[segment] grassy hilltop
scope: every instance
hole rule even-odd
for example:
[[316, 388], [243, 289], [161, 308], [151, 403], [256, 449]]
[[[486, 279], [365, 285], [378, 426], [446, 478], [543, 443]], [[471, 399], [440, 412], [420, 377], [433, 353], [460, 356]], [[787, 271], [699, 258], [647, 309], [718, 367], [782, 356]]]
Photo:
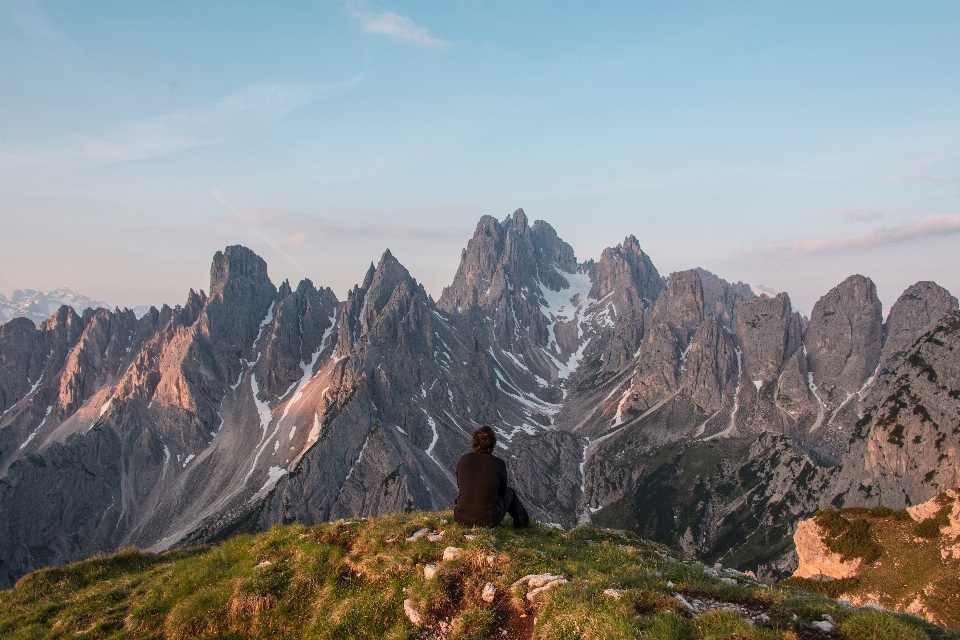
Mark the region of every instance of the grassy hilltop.
[[[453, 523], [451, 512], [404, 514], [331, 523], [308, 528], [296, 524], [258, 535], [242, 535], [216, 546], [201, 546], [154, 555], [132, 549], [24, 576], [11, 591], [0, 592], [0, 637], [7, 638], [295, 638], [505, 638], [798, 639], [802, 638], [895, 639], [949, 638], [960, 637], [914, 618], [868, 609], [849, 609], [829, 599], [801, 591], [764, 585], [742, 574], [689, 562], [665, 547], [623, 532], [587, 527], [565, 532], [540, 525], [520, 531], [504, 526], [491, 530], [467, 530]], [[525, 575], [547, 573], [564, 578], [533, 594], [536, 584], [511, 586]], [[442, 560], [446, 547], [461, 549], [457, 559]], [[406, 539], [424, 528], [443, 537], [423, 535], [412, 542]]]

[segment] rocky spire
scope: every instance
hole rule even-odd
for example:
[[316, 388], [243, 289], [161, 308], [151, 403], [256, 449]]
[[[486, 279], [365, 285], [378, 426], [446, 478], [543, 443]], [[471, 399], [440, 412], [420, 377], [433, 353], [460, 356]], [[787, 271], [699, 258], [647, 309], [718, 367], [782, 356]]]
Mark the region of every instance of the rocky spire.
[[882, 309], [873, 281], [861, 275], [853, 275], [829, 291], [814, 305], [804, 340], [819, 397], [829, 408], [837, 407], [850, 394], [856, 393], [874, 372], [879, 362], [883, 334]]

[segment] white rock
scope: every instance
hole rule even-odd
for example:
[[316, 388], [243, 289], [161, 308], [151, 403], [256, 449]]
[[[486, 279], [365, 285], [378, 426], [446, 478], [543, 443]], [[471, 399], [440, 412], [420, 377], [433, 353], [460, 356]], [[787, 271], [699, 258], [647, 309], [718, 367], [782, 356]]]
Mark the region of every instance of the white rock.
[[817, 621], [813, 623], [813, 626], [827, 633], [831, 633], [834, 629], [834, 625], [830, 622], [823, 620], [821, 621]]
[[622, 591], [618, 589], [613, 588], [609, 588], [603, 591], [604, 594], [613, 598], [616, 600], [620, 599], [622, 595]]
[[449, 546], [444, 549], [442, 560], [445, 561], [454, 561], [460, 558], [462, 553], [462, 549], [455, 547]]
[[496, 589], [492, 583], [488, 582], [483, 588], [481, 596], [482, 600], [488, 603], [492, 603], [495, 597], [496, 593]]
[[713, 567], [716, 571], [720, 571], [723, 569], [723, 565], [720, 563], [715, 563], [714, 567]]
[[555, 579], [542, 586], [533, 589], [526, 595], [526, 599], [532, 602], [537, 595], [558, 585], [567, 584], [568, 580], [560, 576]]
[[672, 588], [676, 585], [673, 582], [668, 580], [666, 584], [666, 585], [668, 588]]
[[676, 599], [686, 608], [692, 613], [696, 614], [697, 612], [695, 608], [680, 594], [674, 593], [673, 595], [675, 599]]
[[710, 576], [714, 578], [718, 578], [719, 574], [717, 570], [713, 568], [705, 567], [703, 571], [704, 573], [705, 574]]
[[409, 542], [414, 542], [428, 533], [430, 529], [422, 528], [410, 536], [405, 539]]
[[827, 621], [831, 623], [835, 622], [832, 616], [828, 614], [822, 614], [821, 617], [822, 619]]
[[431, 580], [436, 576], [437, 570], [437, 566], [433, 564], [429, 564], [424, 567], [423, 573], [426, 580]]
[[486, 555], [485, 559], [488, 565], [488, 566], [493, 567], [495, 563], [496, 557], [493, 555]]
[[472, 534], [464, 534], [464, 538], [471, 541], [475, 539], [476, 536]]
[[879, 611], [886, 611], [883, 607], [878, 604], [874, 603], [869, 603], [865, 605], [864, 604], [864, 608], [871, 609]]
[[544, 574], [529, 574], [519, 579], [512, 584], [511, 588], [521, 585], [525, 585], [529, 588], [538, 588], [554, 581], [566, 579], [560, 575], [553, 575], [549, 573]]
[[853, 606], [852, 603], [848, 600], [839, 600], [838, 603], [842, 606], [846, 608], [851, 608], [852, 610]]
[[410, 622], [416, 626], [420, 625], [422, 619], [420, 615], [416, 610], [413, 605], [412, 600], [406, 599], [403, 603], [404, 611]]
[[265, 569], [273, 565], [273, 563], [268, 560], [264, 560], [264, 561], [257, 565], [256, 568], [259, 569]]
[[729, 586], [733, 586], [737, 585], [737, 581], [735, 579], [726, 577], [722, 577], [718, 579], [723, 583]]
[[431, 533], [427, 534], [428, 541], [433, 542], [437, 542], [441, 540], [443, 536], [444, 532], [440, 532], [438, 533]]

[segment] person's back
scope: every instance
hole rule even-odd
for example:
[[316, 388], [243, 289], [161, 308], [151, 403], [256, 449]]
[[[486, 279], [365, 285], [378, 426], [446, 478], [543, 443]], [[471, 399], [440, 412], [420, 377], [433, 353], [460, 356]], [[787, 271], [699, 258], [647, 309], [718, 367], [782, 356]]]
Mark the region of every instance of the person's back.
[[459, 491], [455, 508], [455, 519], [462, 524], [473, 526], [495, 526], [502, 518], [502, 513], [498, 513], [497, 504], [504, 496], [507, 485], [506, 466], [504, 461], [489, 453], [470, 452], [464, 455], [458, 463], [456, 474]]
[[492, 429], [485, 425], [476, 430], [473, 436], [473, 451], [461, 457], [456, 470], [456, 476], [459, 491], [454, 511], [455, 520], [465, 526], [482, 526], [493, 527], [499, 524], [507, 512], [512, 516], [515, 527], [529, 527], [529, 516], [512, 488], [507, 486], [506, 462], [492, 454], [497, 439]]

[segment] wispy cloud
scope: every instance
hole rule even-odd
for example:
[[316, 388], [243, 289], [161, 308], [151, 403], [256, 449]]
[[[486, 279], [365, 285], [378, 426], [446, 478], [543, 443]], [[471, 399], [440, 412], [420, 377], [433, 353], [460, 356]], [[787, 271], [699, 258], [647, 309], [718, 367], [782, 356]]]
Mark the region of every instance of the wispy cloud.
[[911, 182], [926, 182], [938, 184], [949, 184], [957, 181], [955, 178], [948, 177], [940, 175], [932, 175], [925, 170], [953, 157], [948, 152], [938, 152], [923, 156], [912, 161], [908, 166], [914, 167], [911, 170], [895, 174], [889, 174], [885, 176], [885, 180], [890, 183]]
[[[405, 225], [384, 225], [365, 223], [350, 223], [280, 208], [260, 208], [230, 207], [234, 214], [229, 221], [251, 227], [269, 229], [286, 235], [288, 245], [296, 246], [350, 236], [355, 237], [386, 239], [397, 238], [416, 239], [460, 238], [469, 233], [469, 229], [454, 227], [439, 229], [428, 228]], [[213, 194], [222, 201], [219, 194]]]
[[907, 181], [927, 182], [941, 184], [949, 184], [955, 181], [955, 179], [943, 176], [939, 176], [931, 175], [915, 171], [911, 171], [898, 174], [888, 175], [884, 178], [887, 182], [896, 183]]
[[5, 150], [0, 155], [0, 164], [9, 167], [20, 167], [32, 165], [100, 165], [142, 159], [230, 140], [253, 128], [267, 124], [290, 112], [316, 102], [345, 93], [362, 82], [364, 76], [360, 75], [348, 81], [324, 87], [308, 85], [260, 84], [250, 86], [230, 94], [207, 106], [183, 110], [140, 121], [125, 123], [101, 134], [76, 133], [60, 143], [32, 142]]
[[10, 17], [12, 22], [24, 33], [49, 39], [69, 42], [68, 38], [47, 19], [39, 2], [26, 2], [5, 3], [3, 9]]
[[771, 255], [828, 253], [885, 246], [928, 238], [940, 237], [960, 233], [960, 214], [954, 215], [938, 215], [928, 216], [912, 222], [897, 226], [877, 228], [867, 233], [840, 238], [829, 239], [819, 238], [782, 244], [750, 248], [744, 252], [748, 254], [766, 254]]
[[878, 208], [866, 205], [859, 205], [857, 206], [845, 207], [834, 210], [831, 215], [842, 218], [850, 222], [859, 222], [879, 219], [883, 214]]
[[389, 36], [395, 39], [411, 42], [422, 46], [433, 47], [445, 47], [449, 45], [448, 41], [431, 36], [427, 27], [419, 25], [410, 18], [390, 11], [380, 11], [372, 9], [363, 3], [352, 2], [347, 5], [348, 14], [359, 21], [364, 32]]

